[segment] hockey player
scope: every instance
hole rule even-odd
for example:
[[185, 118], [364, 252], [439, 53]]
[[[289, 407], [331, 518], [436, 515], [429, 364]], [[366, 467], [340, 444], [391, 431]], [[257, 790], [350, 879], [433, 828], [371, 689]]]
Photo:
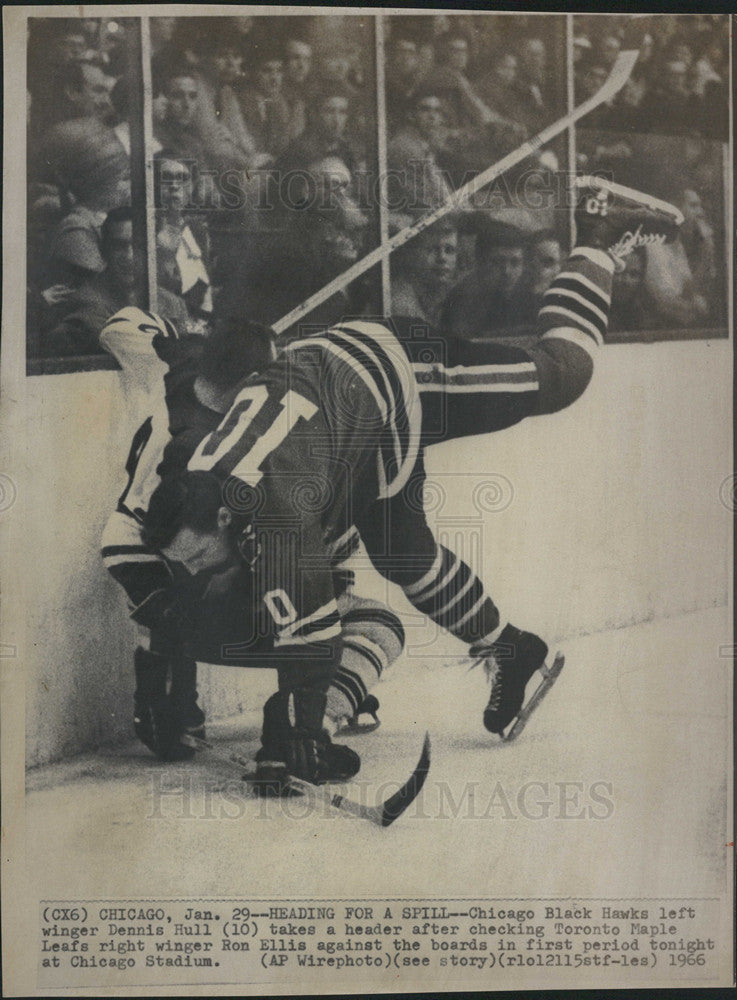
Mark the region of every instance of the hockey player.
[[[196, 445], [218, 426], [233, 400], [234, 388], [253, 371], [265, 369], [275, 356], [272, 330], [257, 324], [242, 322], [223, 324], [206, 340], [197, 336], [179, 337], [173, 325], [139, 309], [126, 308], [109, 319], [100, 338], [127, 371], [144, 380], [143, 391], [152, 412], [135, 434], [126, 467], [130, 479], [104, 532], [102, 554], [106, 567], [126, 592], [134, 620], [141, 628], [141, 642], [135, 653], [134, 727], [138, 736], [161, 760], [182, 760], [194, 753], [180, 742], [181, 733], [204, 736], [204, 715], [197, 702], [196, 661], [245, 666], [262, 666], [272, 646], [267, 632], [258, 631], [252, 612], [255, 598], [247, 551], [251, 540], [245, 540], [235, 563], [219, 572], [193, 576], [148, 548], [141, 540], [141, 523], [151, 495], [162, 476], [184, 468]], [[328, 691], [328, 719], [334, 729], [370, 729], [372, 725], [358, 722], [363, 713], [375, 715], [379, 703], [367, 692], [403, 649], [404, 633], [400, 620], [380, 602], [361, 597], [353, 588], [353, 573], [339, 568], [358, 543], [355, 532], [332, 552], [333, 580], [345, 630], [341, 662]]]
[[415, 607], [469, 645], [471, 652], [486, 659], [492, 687], [483, 720], [487, 729], [500, 735], [520, 711], [529, 679], [544, 663], [548, 648], [540, 638], [504, 622], [472, 570], [435, 540], [414, 498], [423, 477], [423, 448], [438, 440], [499, 430], [530, 416], [554, 412], [576, 401], [590, 381], [595, 353], [606, 331], [614, 264], [636, 246], [672, 238], [683, 217], [672, 206], [597, 178], [580, 178], [577, 214], [578, 241], [563, 271], [547, 291], [539, 315], [541, 338], [528, 350], [491, 343], [480, 345], [418, 337], [402, 322], [346, 322], [314, 336], [292, 342], [266, 370], [244, 381], [222, 423], [197, 446], [186, 472], [163, 478], [144, 517], [144, 542], [196, 575], [234, 560], [243, 538], [255, 540], [253, 572], [259, 610], [266, 612], [278, 659], [279, 691], [266, 703], [259, 768], [276, 789], [288, 773], [317, 783], [345, 777], [344, 759], [322, 730], [327, 691], [340, 661], [343, 631], [332, 578], [329, 552], [356, 527], [377, 570], [401, 587]]

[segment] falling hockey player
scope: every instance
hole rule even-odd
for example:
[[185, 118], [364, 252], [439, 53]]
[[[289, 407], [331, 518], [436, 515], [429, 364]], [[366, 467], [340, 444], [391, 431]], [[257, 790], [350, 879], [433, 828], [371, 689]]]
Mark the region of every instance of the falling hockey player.
[[344, 779], [357, 771], [357, 755], [331, 742], [323, 730], [326, 693], [340, 661], [343, 629], [333, 584], [331, 550], [356, 528], [376, 569], [401, 587], [415, 607], [468, 645], [472, 655], [484, 660], [492, 682], [483, 722], [488, 730], [501, 735], [523, 710], [527, 681], [546, 664], [547, 647], [541, 638], [504, 622], [472, 570], [435, 540], [413, 497], [423, 477], [423, 447], [458, 436], [502, 430], [528, 416], [552, 413], [574, 403], [590, 382], [596, 349], [604, 340], [615, 263], [638, 242], [670, 239], [682, 219], [675, 208], [645, 195], [592, 178], [580, 178], [577, 214], [578, 241], [563, 271], [547, 291], [539, 317], [541, 337], [531, 349], [418, 338], [403, 323], [353, 321], [289, 344], [268, 368], [244, 380], [225, 419], [196, 448], [186, 471], [163, 477], [143, 518], [143, 539], [148, 549], [198, 575], [237, 563], [250, 551], [259, 620], [268, 619], [280, 689], [267, 701], [257, 764], [266, 789], [279, 792], [290, 774], [315, 783]]
[[[247, 559], [220, 572], [193, 575], [146, 548], [141, 539], [142, 519], [161, 476], [184, 469], [197, 444], [219, 425], [246, 376], [267, 367], [276, 356], [273, 330], [244, 320], [221, 323], [209, 337], [179, 335], [172, 323], [134, 307], [126, 307], [108, 320], [100, 338], [121, 364], [127, 396], [133, 404], [139, 389], [150, 414], [135, 433], [126, 465], [129, 480], [104, 531], [102, 553], [107, 569], [125, 591], [140, 634], [135, 656], [134, 726], [139, 739], [163, 761], [189, 759], [195, 751], [179, 742], [182, 732], [203, 739], [205, 718], [197, 698], [197, 661], [240, 666], [263, 666], [262, 657], [270, 651], [269, 635], [256, 635], [254, 615], [243, 613], [254, 605], [253, 578]], [[381, 602], [362, 596], [355, 587], [354, 573], [342, 565], [359, 545], [355, 531], [333, 551], [333, 582], [344, 628], [341, 663], [329, 687], [326, 724], [336, 731], [363, 732], [377, 727], [378, 700], [367, 693], [404, 649], [404, 631], [400, 619]]]

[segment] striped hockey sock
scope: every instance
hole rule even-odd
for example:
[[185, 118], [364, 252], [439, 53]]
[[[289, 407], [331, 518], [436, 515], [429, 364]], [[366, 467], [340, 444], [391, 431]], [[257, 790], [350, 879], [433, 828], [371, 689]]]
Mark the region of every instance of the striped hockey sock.
[[328, 690], [326, 716], [334, 720], [351, 718], [387, 668], [398, 658], [404, 646], [404, 630], [398, 617], [388, 610], [383, 604], [350, 594], [338, 599], [341, 616], [343, 645], [340, 664]]
[[546, 336], [571, 339], [590, 350], [593, 344], [600, 346], [606, 333], [611, 299], [614, 263], [611, 257], [602, 250], [586, 247], [578, 247], [573, 249], [562, 272], [558, 274], [544, 295], [542, 308], [539, 313], [539, 326]]
[[499, 624], [499, 611], [485, 592], [483, 584], [466, 563], [459, 557], [439, 544], [436, 557], [430, 568], [418, 581], [403, 586], [405, 594], [417, 610], [430, 618], [444, 629], [470, 645], [497, 629]]

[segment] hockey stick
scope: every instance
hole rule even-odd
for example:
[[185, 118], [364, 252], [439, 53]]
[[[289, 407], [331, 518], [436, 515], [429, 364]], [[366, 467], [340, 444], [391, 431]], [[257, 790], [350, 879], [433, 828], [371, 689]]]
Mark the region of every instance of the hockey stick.
[[[377, 806], [367, 806], [290, 775], [288, 781], [290, 787], [306, 795], [312, 794], [319, 800], [338, 810], [368, 821], [381, 827], [387, 827], [402, 815], [418, 795], [424, 784], [430, 765], [430, 733], [426, 733], [421, 754], [417, 765], [407, 781], [398, 791]], [[217, 759], [227, 761], [247, 769], [242, 778], [247, 781], [255, 779], [256, 775], [251, 762], [237, 753], [221, 750], [208, 741], [186, 734], [180, 738], [182, 744], [198, 751], [208, 751]]]
[[272, 327], [277, 335], [282, 333], [301, 317], [308, 313], [398, 248], [457, 208], [468, 198], [507, 170], [515, 166], [590, 112], [617, 94], [629, 77], [639, 54], [638, 50], [623, 50], [618, 56], [607, 79], [599, 90], [575, 109], [567, 113], [452, 193], [442, 205], [410, 226], [400, 231], [383, 243], [277, 321]]

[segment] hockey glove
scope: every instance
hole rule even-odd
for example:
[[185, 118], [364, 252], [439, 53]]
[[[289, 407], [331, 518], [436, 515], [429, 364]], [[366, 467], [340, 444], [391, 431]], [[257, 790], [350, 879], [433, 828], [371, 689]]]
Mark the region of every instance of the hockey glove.
[[264, 707], [264, 725], [261, 748], [256, 756], [258, 777], [254, 785], [256, 793], [269, 796], [290, 794], [289, 775], [316, 784], [345, 781], [353, 777], [360, 770], [360, 757], [348, 747], [334, 744], [321, 726], [327, 697], [322, 692], [307, 688], [279, 691], [269, 699]]

